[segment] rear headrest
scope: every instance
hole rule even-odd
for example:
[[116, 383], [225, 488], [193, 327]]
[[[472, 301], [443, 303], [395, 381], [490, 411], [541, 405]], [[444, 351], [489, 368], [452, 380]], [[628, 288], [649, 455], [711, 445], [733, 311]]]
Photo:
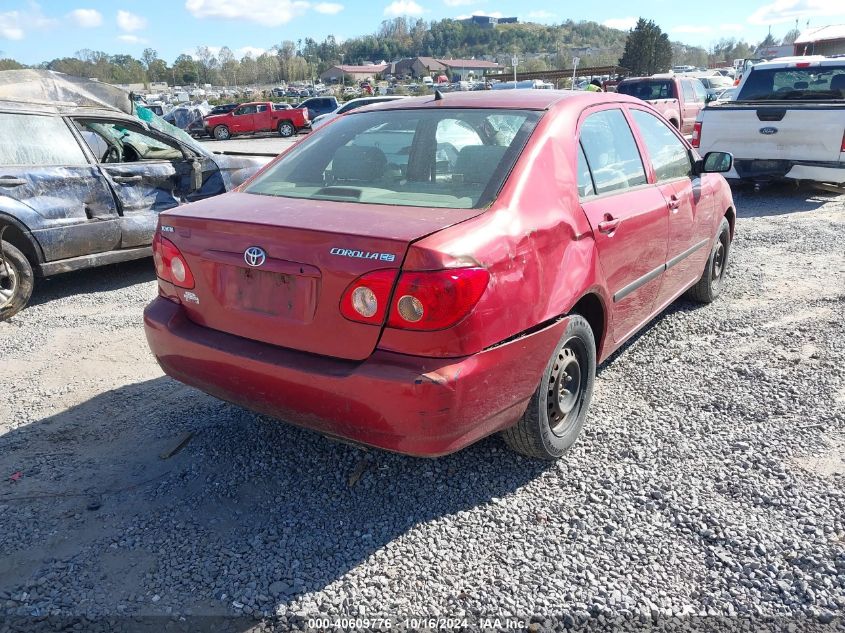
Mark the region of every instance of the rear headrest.
[[332, 164], [332, 173], [335, 179], [341, 180], [374, 181], [382, 178], [387, 164], [387, 158], [383, 151], [375, 147], [349, 146], [342, 146], [336, 151]]
[[831, 79], [830, 86], [830, 90], [837, 90], [842, 91], [845, 95], [845, 74], [837, 74]]
[[463, 181], [467, 183], [487, 184], [508, 147], [496, 145], [468, 145], [461, 149], [455, 162], [454, 173], [463, 174]]

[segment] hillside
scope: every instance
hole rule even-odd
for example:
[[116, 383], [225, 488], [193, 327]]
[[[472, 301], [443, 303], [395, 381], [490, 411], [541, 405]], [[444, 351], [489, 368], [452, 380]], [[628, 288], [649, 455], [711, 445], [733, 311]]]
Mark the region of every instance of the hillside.
[[[580, 66], [617, 64], [624, 49], [627, 32], [607, 27], [592, 21], [565, 21], [556, 25], [529, 23], [499, 25], [495, 28], [484, 28], [475, 24], [449, 19], [430, 22], [397, 18], [383, 21], [377, 32], [339, 42], [331, 34], [320, 42], [310, 38], [297, 42], [283, 41], [256, 58], [248, 55], [238, 59], [228, 47], [213, 51], [206, 47], [197, 47], [194, 55], [182, 54], [169, 64], [152, 48], [145, 49], [140, 59], [124, 54], [112, 54], [84, 49], [68, 57], [43, 62], [40, 67], [115, 83], [135, 83], [162, 81], [179, 84], [206, 83], [240, 85], [263, 84], [306, 79], [317, 76], [329, 66], [340, 63], [359, 64], [368, 61], [391, 61], [419, 55], [444, 58], [476, 58], [495, 59], [506, 66], [514, 53], [520, 57], [520, 70], [527, 71], [571, 67], [573, 56], [580, 57]], [[673, 42], [673, 64], [705, 65], [708, 60], [705, 49]], [[17, 67], [15, 60], [0, 60], [0, 67]]]

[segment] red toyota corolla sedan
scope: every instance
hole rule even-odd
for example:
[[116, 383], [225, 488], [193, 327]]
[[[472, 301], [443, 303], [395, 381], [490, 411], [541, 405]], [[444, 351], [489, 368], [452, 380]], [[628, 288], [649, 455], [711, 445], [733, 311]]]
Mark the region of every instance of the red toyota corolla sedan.
[[396, 101], [350, 112], [290, 149], [237, 191], [162, 213], [153, 247], [160, 294], [144, 311], [149, 345], [166, 373], [215, 396], [331, 436], [413, 455], [436, 456], [455, 451], [498, 431], [511, 447], [531, 457], [557, 459], [573, 444], [584, 423], [593, 389], [596, 366], [682, 293], [706, 303], [719, 296], [736, 221], [733, 199], [721, 172], [731, 168], [732, 156], [715, 152], [702, 159], [677, 132], [645, 102], [617, 94], [518, 90], [459, 93]]

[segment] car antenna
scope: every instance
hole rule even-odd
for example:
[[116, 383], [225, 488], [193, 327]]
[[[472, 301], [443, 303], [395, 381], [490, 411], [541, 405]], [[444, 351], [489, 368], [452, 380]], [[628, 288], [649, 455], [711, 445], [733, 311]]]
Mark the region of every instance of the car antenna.
[[436, 89], [434, 93], [434, 101], [439, 101], [443, 99], [443, 95], [440, 91], [439, 89]]

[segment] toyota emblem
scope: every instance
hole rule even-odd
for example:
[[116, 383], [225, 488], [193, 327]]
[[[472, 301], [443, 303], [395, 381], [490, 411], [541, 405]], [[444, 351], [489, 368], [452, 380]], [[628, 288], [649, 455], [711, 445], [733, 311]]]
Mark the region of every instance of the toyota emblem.
[[256, 246], [251, 246], [244, 251], [244, 259], [247, 264], [252, 267], [260, 267], [266, 262], [266, 254], [264, 250]]

